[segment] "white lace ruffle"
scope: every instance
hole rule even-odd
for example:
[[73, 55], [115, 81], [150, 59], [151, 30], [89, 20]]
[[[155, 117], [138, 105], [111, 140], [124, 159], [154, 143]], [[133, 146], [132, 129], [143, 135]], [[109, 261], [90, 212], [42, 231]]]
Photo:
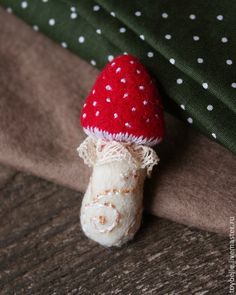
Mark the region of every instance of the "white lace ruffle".
[[91, 137], [87, 137], [81, 144], [77, 149], [79, 155], [89, 167], [93, 167], [95, 165], [100, 165], [116, 161], [120, 161], [124, 160], [128, 162], [131, 167], [135, 169], [147, 169], [147, 174], [149, 177], [151, 173], [154, 166], [158, 164], [159, 158], [154, 150], [148, 146], [132, 144], [124, 143], [113, 141], [106, 141], [102, 139], [96, 139]]

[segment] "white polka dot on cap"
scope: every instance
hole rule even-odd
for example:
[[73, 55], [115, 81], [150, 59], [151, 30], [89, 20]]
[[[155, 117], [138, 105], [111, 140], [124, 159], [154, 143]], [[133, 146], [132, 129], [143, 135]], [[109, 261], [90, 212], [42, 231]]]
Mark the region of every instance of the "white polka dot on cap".
[[112, 89], [113, 88], [109, 85], [106, 85], [105, 88], [107, 91], [111, 91]]
[[170, 63], [174, 65], [175, 63], [175, 59], [174, 58], [170, 58], [169, 61]]

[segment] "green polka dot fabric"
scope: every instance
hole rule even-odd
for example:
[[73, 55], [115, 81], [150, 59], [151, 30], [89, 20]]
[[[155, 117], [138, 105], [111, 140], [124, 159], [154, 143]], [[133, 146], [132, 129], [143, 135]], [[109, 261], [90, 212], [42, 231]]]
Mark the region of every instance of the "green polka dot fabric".
[[9, 13], [14, 13], [31, 25], [35, 31], [40, 31], [56, 41], [64, 48], [72, 51], [100, 69], [104, 67], [106, 63], [121, 53], [129, 53], [138, 57], [148, 68], [156, 78], [164, 98], [164, 105], [165, 109], [208, 136], [212, 139], [219, 142], [236, 154], [236, 24], [235, 20], [236, 10], [236, 2], [226, 0], [178, 0], [149, 0], [145, 1], [137, 0], [128, 1], [116, 0], [100, 0], [96, 1], [88, 0], [29, 0], [25, 1], [13, 0], [0, 0], [0, 4], [4, 6]]

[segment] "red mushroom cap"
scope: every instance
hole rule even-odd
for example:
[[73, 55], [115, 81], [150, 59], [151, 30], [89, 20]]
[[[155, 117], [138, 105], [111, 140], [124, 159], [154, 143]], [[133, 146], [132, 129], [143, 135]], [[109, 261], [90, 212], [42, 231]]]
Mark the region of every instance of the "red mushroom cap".
[[116, 141], [150, 145], [151, 146], [157, 144], [162, 140], [164, 133], [164, 127], [163, 112], [158, 91], [147, 71], [137, 58], [130, 55], [122, 55], [114, 59], [105, 67], [98, 77], [90, 93], [87, 98], [82, 110], [81, 119], [81, 123], [86, 134], [98, 138], [102, 138], [109, 141], [113, 140]]

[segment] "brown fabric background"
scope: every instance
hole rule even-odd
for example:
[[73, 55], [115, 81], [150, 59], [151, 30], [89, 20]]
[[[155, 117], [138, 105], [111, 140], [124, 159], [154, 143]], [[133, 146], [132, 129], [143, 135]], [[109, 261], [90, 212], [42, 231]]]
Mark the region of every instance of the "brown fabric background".
[[[81, 191], [85, 190], [91, 172], [76, 155], [76, 148], [85, 137], [79, 124], [79, 116], [82, 103], [99, 72], [73, 54], [57, 45], [16, 18], [0, 9], [0, 25], [1, 29], [0, 40], [0, 162], [31, 173]], [[147, 210], [156, 215], [182, 223], [221, 233], [227, 233], [228, 229], [229, 217], [236, 215], [235, 175], [236, 167], [235, 157], [223, 147], [208, 139], [171, 117], [167, 115], [167, 136], [165, 141], [157, 150], [162, 163], [156, 168], [152, 178], [147, 181], [145, 189], [145, 201]]]

